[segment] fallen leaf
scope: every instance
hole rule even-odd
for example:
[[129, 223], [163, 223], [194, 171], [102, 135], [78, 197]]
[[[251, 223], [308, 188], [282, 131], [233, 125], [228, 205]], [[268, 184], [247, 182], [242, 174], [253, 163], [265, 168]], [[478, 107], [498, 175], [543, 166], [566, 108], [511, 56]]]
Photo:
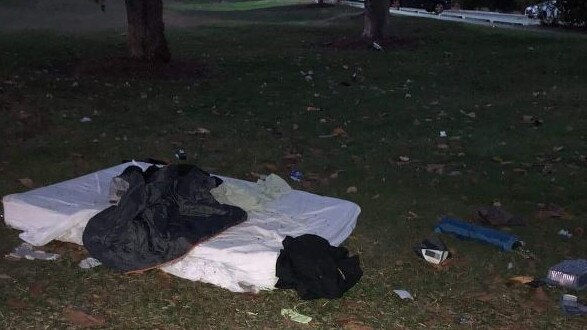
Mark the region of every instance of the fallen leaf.
[[492, 157], [492, 160], [495, 162], [499, 163], [501, 165], [508, 165], [512, 163], [511, 161], [507, 161], [503, 160], [501, 157], [498, 156], [494, 156], [496, 157]]
[[345, 130], [340, 127], [337, 127], [332, 131], [332, 135], [337, 136], [346, 136], [347, 134]]
[[537, 205], [538, 209], [535, 215], [535, 217], [539, 219], [558, 218], [564, 217], [568, 216], [564, 208], [557, 205], [553, 203], [547, 203], [545, 204], [541, 203]]
[[106, 322], [104, 318], [92, 316], [82, 311], [70, 308], [64, 308], [63, 312], [66, 318], [72, 323], [77, 326], [85, 328], [90, 327], [96, 327], [104, 325]]
[[301, 161], [302, 157], [302, 155], [298, 153], [287, 153], [282, 156], [282, 161], [286, 164], [296, 164]]
[[29, 305], [25, 302], [16, 298], [9, 298], [6, 300], [6, 304], [9, 308], [13, 310], [20, 309], [25, 309], [29, 307]]
[[272, 172], [274, 173], [278, 171], [278, 169], [276, 165], [271, 163], [268, 163], [264, 164], [264, 167], [267, 171]]
[[475, 299], [484, 302], [489, 302], [495, 299], [497, 295], [493, 293], [489, 292], [485, 292], [474, 296]]
[[418, 218], [419, 216], [418, 214], [412, 211], [408, 211], [406, 216], [405, 217], [406, 219], [411, 220]]
[[354, 320], [350, 320], [348, 321], [344, 322], [340, 322], [338, 323], [342, 323], [342, 329], [345, 330], [370, 330], [375, 329], [372, 327], [367, 325], [362, 322]]
[[521, 275], [523, 276], [515, 276], [508, 279], [507, 284], [527, 284], [533, 281], [534, 281], [534, 277], [529, 276], [525, 276]]
[[351, 186], [347, 188], [346, 192], [349, 193], [357, 193], [358, 190], [357, 187], [353, 186]]
[[38, 282], [34, 282], [29, 286], [28, 290], [31, 296], [36, 297], [40, 296], [44, 291], [44, 285]]
[[444, 172], [445, 165], [443, 164], [429, 164], [427, 165], [426, 166], [426, 170], [428, 173], [432, 173], [442, 175]]
[[32, 188], [34, 187], [34, 183], [32, 179], [28, 178], [22, 178], [17, 180], [24, 186], [28, 188]]

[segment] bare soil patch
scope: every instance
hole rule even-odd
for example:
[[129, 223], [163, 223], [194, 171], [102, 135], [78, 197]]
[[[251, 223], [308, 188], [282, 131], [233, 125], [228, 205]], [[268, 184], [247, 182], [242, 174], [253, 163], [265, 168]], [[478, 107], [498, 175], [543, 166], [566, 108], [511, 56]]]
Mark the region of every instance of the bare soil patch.
[[117, 78], [157, 79], [174, 80], [193, 81], [200, 80], [208, 76], [209, 71], [206, 65], [200, 62], [188, 60], [173, 60], [168, 63], [151, 63], [137, 60], [125, 57], [112, 57], [110, 58], [83, 60], [72, 65], [71, 71], [74, 76], [105, 76]]

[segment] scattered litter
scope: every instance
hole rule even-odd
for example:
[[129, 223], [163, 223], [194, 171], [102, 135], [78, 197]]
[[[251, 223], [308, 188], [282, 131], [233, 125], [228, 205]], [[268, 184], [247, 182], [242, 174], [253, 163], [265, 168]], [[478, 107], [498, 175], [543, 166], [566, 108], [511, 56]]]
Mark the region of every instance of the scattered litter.
[[526, 115], [522, 116], [522, 123], [526, 124], [530, 124], [536, 127], [540, 126], [543, 124], [543, 120], [530, 115]]
[[296, 169], [293, 169], [290, 173], [290, 177], [293, 181], [298, 182], [300, 182], [303, 178], [303, 173], [300, 171]]
[[514, 268], [514, 264], [511, 262], [509, 262], [507, 268], [507, 270], [510, 270]]
[[380, 51], [383, 51], [383, 47], [378, 44], [377, 42], [373, 42], [372, 45], [373, 49]]
[[91, 257], [87, 257], [89, 258], [84, 259], [79, 263], [79, 267], [83, 269], [88, 269], [96, 267], [102, 265], [102, 263], [97, 259]]
[[447, 217], [443, 217], [434, 230], [438, 233], [448, 233], [453, 234], [459, 238], [464, 239], [470, 239], [491, 244], [499, 247], [505, 251], [510, 251], [524, 245], [523, 242], [516, 236], [511, 234], [493, 229], [479, 226], [464, 222], [460, 220]]
[[526, 225], [526, 220], [520, 216], [516, 216], [512, 214], [500, 207], [496, 206], [491, 206], [489, 207], [483, 207], [476, 209], [475, 214], [476, 220], [485, 225], [502, 226], [522, 226]]
[[209, 129], [201, 127], [196, 128], [194, 131], [191, 132], [194, 132], [195, 134], [199, 134], [206, 135], [204, 134], [209, 134], [212, 132]]
[[460, 113], [468, 117], [473, 119], [476, 118], [476, 113], [474, 112], [468, 112], [468, 113], [462, 110], [460, 110]]
[[308, 316], [299, 313], [292, 309], [281, 309], [281, 315], [287, 317], [291, 320], [298, 323], [307, 324], [312, 320], [312, 318]]
[[583, 304], [579, 301], [578, 297], [573, 295], [568, 294], [564, 294], [561, 298], [561, 302], [560, 306], [564, 314], [571, 316], [583, 315], [587, 315], [587, 305]]
[[448, 136], [446, 131], [440, 131], [439, 136], [444, 138]]
[[563, 150], [564, 148], [564, 146], [556, 146], [554, 147], [553, 148], [553, 152], [559, 152]]
[[427, 172], [430, 173], [441, 175], [444, 173], [445, 168], [445, 164], [427, 164], [425, 169], [426, 169]]
[[402, 300], [407, 299], [409, 299], [414, 300], [413, 296], [407, 291], [402, 289], [397, 289], [392, 291], [397, 294]]
[[461, 315], [457, 317], [457, 320], [456, 320], [459, 325], [469, 325], [469, 326], [473, 325], [474, 321], [473, 317], [469, 315]]
[[515, 253], [521, 256], [522, 258], [530, 260], [538, 260], [538, 259], [535, 254], [528, 249], [520, 246], [521, 247], [519, 247], [515, 249]]
[[417, 255], [421, 257], [425, 260], [429, 262], [437, 265], [441, 263], [449, 257], [450, 253], [448, 249], [444, 243], [439, 237], [433, 236], [434, 237], [427, 238], [413, 247], [414, 251]]
[[350, 194], [351, 193], [357, 193], [358, 190], [357, 187], [353, 186], [351, 186], [347, 188], [346, 192]]
[[93, 120], [89, 117], [83, 117], [80, 119], [80, 123], [85, 123], [90, 122]]
[[321, 109], [317, 107], [313, 106], [308, 106], [306, 110], [309, 112], [316, 111], [320, 111]]
[[185, 160], [187, 159], [187, 155], [184, 149], [182, 147], [175, 152], [175, 157], [179, 160]]
[[21, 245], [15, 248], [13, 252], [5, 256], [6, 258], [11, 259], [18, 260], [24, 258], [28, 260], [36, 260], [34, 259], [43, 260], [57, 260], [60, 256], [59, 254], [49, 253], [39, 250], [33, 250], [33, 246], [28, 243], [22, 243]]
[[407, 156], [399, 156], [399, 160], [402, 162], [409, 162], [410, 160], [411, 159]]
[[565, 287], [577, 290], [581, 290], [587, 287], [587, 260], [583, 259], [577, 259], [575, 260], [566, 260], [558, 264], [551, 267], [548, 272], [547, 279], [550, 282]]
[[567, 230], [563, 229], [561, 229], [558, 233], [558, 235], [564, 238], [568, 239], [572, 238], [573, 234]]

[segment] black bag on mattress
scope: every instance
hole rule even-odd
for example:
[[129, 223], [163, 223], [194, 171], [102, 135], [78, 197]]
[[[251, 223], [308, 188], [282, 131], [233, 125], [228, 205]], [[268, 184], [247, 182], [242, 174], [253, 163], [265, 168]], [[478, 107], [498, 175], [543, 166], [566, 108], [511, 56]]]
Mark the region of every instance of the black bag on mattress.
[[160, 168], [153, 166], [144, 172], [136, 166], [129, 167], [117, 179], [128, 184], [125, 192], [121, 193], [119, 203], [102, 211], [89, 220], [83, 234], [83, 244], [92, 256], [102, 262], [105, 266], [124, 272], [149, 269], [174, 260], [188, 253], [194, 245], [216, 235], [226, 229], [247, 220], [247, 213], [238, 207], [218, 203], [210, 193], [210, 189], [217, 187], [222, 181], [192, 165], [170, 165]]

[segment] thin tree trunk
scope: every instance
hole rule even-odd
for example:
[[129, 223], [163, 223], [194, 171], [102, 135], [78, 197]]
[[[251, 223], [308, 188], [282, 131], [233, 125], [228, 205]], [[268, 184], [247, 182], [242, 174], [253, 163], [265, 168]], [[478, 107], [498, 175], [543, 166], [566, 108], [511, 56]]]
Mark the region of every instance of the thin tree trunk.
[[389, 14], [389, 10], [390, 0], [366, 0], [365, 3], [364, 26], [362, 36], [364, 38], [371, 42], [375, 41], [379, 41], [385, 37], [385, 30]]
[[164, 26], [162, 14], [162, 0], [125, 0], [127, 13], [128, 31], [128, 45], [131, 58], [153, 62], [168, 62], [170, 59], [170, 54], [164, 34]]

